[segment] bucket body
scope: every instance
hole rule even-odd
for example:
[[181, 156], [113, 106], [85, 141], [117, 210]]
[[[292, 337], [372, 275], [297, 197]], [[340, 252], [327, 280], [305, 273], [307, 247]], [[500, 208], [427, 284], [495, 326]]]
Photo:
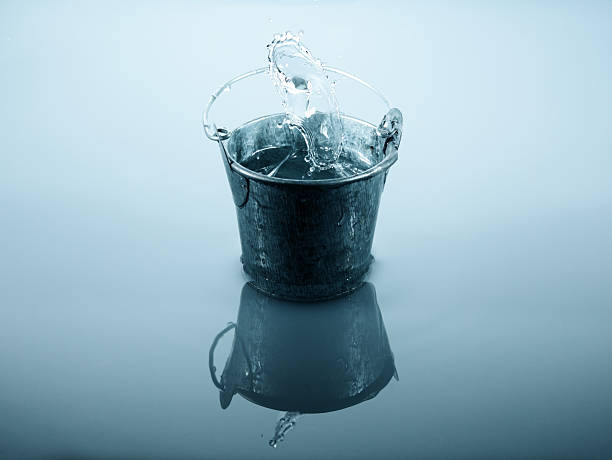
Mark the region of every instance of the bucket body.
[[333, 187], [306, 187], [298, 185], [280, 186], [257, 181], [252, 182], [250, 192], [252, 196], [243, 208], [237, 208], [238, 222], [242, 248], [242, 261], [244, 269], [252, 278], [256, 287], [270, 295], [283, 298], [300, 300], [329, 298], [345, 294], [357, 288], [367, 272], [372, 259], [371, 250], [380, 198], [383, 189], [384, 175], [380, 174], [364, 180]]
[[[245, 168], [242, 164], [247, 156], [266, 149], [272, 138], [276, 144], [280, 137], [293, 134], [272, 132], [279, 129], [282, 115], [271, 115], [246, 124], [231, 133], [225, 141], [219, 140], [236, 208], [242, 249], [241, 260], [245, 271], [251, 278], [255, 287], [271, 296], [293, 300], [320, 300], [345, 295], [360, 286], [372, 260], [371, 251], [379, 204], [388, 169], [397, 160], [397, 150], [393, 143], [385, 142], [378, 129], [369, 123], [344, 116], [343, 121], [346, 135], [344, 148], [348, 155], [358, 155], [369, 167], [361, 173], [349, 177], [318, 180], [287, 179], [267, 176]], [[285, 143], [291, 143], [292, 139], [286, 138]]]
[[347, 296], [317, 304], [287, 302], [264, 295], [248, 284], [243, 287], [231, 354], [226, 363], [219, 383], [222, 408], [228, 407], [234, 394], [238, 394], [258, 405], [276, 410], [306, 413], [322, 413], [346, 408], [376, 396], [396, 374], [394, 361], [380, 310], [377, 304], [374, 286], [364, 282], [359, 289]]

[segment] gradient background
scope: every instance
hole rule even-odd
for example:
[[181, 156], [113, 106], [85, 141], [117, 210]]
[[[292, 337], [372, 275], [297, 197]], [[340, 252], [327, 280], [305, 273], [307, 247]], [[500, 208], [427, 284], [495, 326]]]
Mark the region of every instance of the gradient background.
[[[283, 2], [239, 2], [226, 5], [196, 2], [1, 2], [0, 18], [0, 458], [611, 458], [612, 450], [612, 2]], [[373, 250], [376, 260], [371, 274], [401, 380], [392, 382], [374, 399], [344, 411], [303, 418], [275, 452], [266, 445], [279, 414], [236, 397], [228, 410], [222, 411], [206, 365], [208, 346], [217, 332], [236, 317], [242, 284], [239, 240], [233, 204], [217, 147], [203, 136], [199, 118], [211, 92], [232, 76], [265, 64], [267, 44], [275, 32], [301, 29], [313, 54], [378, 86], [404, 114], [404, 133], [399, 162], [391, 170], [383, 196]], [[244, 96], [229, 112], [243, 121], [266, 112], [259, 93]]]

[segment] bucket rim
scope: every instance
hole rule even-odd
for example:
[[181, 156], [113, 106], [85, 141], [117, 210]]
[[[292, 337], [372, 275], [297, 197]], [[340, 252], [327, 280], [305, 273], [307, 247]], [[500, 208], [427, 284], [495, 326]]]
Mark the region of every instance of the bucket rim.
[[[387, 148], [384, 152], [384, 156], [382, 160], [370, 168], [358, 174], [347, 177], [324, 179], [297, 179], [269, 176], [250, 170], [228, 155], [229, 165], [233, 171], [246, 178], [260, 182], [289, 185], [310, 186], [338, 186], [367, 179], [387, 171], [398, 159], [398, 153], [396, 148]], [[283, 115], [282, 113], [277, 113], [258, 117], [245, 123], [241, 126], [229, 132], [226, 139], [230, 139], [232, 135], [236, 130], [272, 117]], [[364, 125], [374, 130], [379, 129], [371, 123], [352, 116], [341, 113], [341, 117]]]

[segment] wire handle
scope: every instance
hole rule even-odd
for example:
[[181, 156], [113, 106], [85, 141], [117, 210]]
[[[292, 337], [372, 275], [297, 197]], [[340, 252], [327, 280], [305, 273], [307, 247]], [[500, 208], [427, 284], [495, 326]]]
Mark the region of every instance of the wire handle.
[[[218, 89], [211, 97], [203, 114], [203, 126], [206, 136], [213, 141], [226, 140], [232, 132], [225, 128], [217, 128], [217, 125], [209, 119], [209, 113], [213, 104], [224, 92], [228, 92], [232, 85], [239, 81], [252, 76], [264, 73], [268, 71], [268, 67], [262, 67], [237, 76], [230, 80]], [[389, 102], [381, 92], [373, 86], [356, 76], [342, 70], [327, 65], [323, 65], [323, 70], [340, 75], [353, 80], [369, 89], [382, 99], [386, 106], [388, 111], [390, 107]]]
[[225, 390], [223, 386], [217, 378], [216, 373], [216, 368], [214, 364], [214, 352], [219, 341], [226, 333], [232, 329], [236, 328], [236, 323], [230, 322], [225, 328], [216, 335], [213, 341], [209, 350], [209, 367], [211, 378], [215, 386], [222, 391]]

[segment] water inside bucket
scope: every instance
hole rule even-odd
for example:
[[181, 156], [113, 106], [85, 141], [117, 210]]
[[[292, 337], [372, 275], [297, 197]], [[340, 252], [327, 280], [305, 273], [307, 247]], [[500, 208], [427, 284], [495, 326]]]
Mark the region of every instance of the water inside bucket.
[[[369, 123], [343, 115], [341, 117], [345, 134], [345, 140], [337, 159], [328, 169], [312, 168], [308, 158], [307, 144], [301, 135], [285, 123], [283, 113], [264, 117], [248, 123], [233, 131], [228, 142], [228, 151], [232, 158], [248, 169], [270, 177], [307, 180], [318, 180], [351, 177], [372, 168], [384, 158], [383, 140], [376, 128]], [[310, 121], [317, 124], [317, 119], [315, 115]]]
[[354, 159], [344, 158], [333, 164], [330, 168], [324, 169], [312, 169], [309, 163], [305, 160], [307, 153], [305, 148], [294, 149], [293, 147], [270, 147], [255, 152], [252, 156], [242, 163], [242, 165], [253, 171], [272, 177], [276, 177], [292, 179], [313, 180], [317, 180], [350, 177], [360, 173], [370, 168], [366, 162], [356, 162]]

